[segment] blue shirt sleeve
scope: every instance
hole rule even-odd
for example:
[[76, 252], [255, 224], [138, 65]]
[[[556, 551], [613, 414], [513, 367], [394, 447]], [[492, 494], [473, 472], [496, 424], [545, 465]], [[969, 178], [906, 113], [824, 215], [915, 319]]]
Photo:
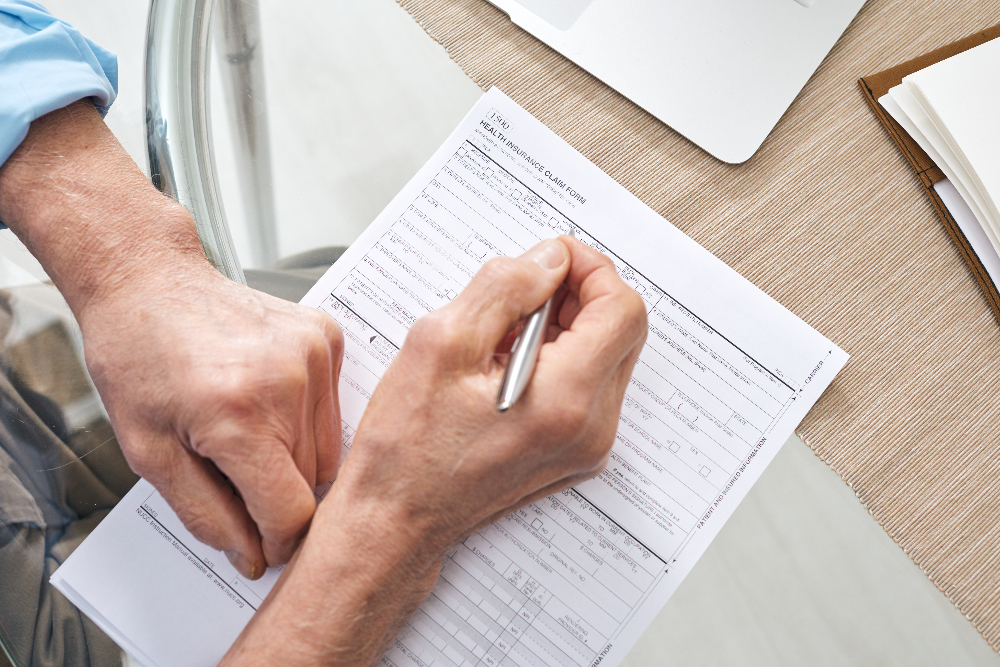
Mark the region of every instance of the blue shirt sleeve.
[[71, 25], [52, 16], [39, 4], [31, 0], [0, 0], [0, 166], [6, 161], [26, 136], [31, 122], [44, 115], [84, 98], [91, 98], [103, 117], [114, 100], [118, 87], [117, 57], [83, 36]]

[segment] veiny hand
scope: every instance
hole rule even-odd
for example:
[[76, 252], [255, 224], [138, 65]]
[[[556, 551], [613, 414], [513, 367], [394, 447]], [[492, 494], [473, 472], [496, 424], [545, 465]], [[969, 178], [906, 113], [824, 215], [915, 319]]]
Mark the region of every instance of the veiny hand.
[[[623, 396], [646, 335], [646, 310], [642, 299], [619, 278], [610, 260], [570, 237], [540, 243], [521, 258], [489, 261], [453, 302], [418, 321], [375, 391], [331, 492], [319, 506], [307, 538], [275, 588], [227, 656], [233, 663], [373, 665], [397, 630], [433, 587], [444, 551], [475, 530], [524, 505], [597, 474], [605, 467], [617, 428]], [[554, 317], [529, 387], [512, 409], [498, 414], [494, 404], [505, 365], [497, 348], [510, 343], [512, 329], [562, 286]]]
[[107, 408], [119, 442], [131, 466], [157, 488], [193, 534], [208, 545], [224, 550], [244, 576], [259, 577], [267, 565], [286, 563], [310, 523], [315, 507], [314, 486], [332, 478], [339, 464], [341, 436], [337, 387], [343, 344], [340, 328], [332, 318], [314, 309], [298, 306], [235, 284], [202, 262], [191, 267], [174, 264], [167, 279], [135, 285], [93, 303], [81, 319], [87, 365]]
[[[638, 295], [621, 280], [609, 259], [568, 236], [541, 243], [519, 259], [501, 258], [487, 263], [455, 301], [414, 323], [403, 347], [376, 390], [357, 432], [348, 465], [353, 488], [388, 505], [402, 506], [411, 521], [443, 550], [479, 528], [530, 502], [595, 475], [604, 469], [616, 431], [624, 393], [647, 332], [645, 305]], [[505, 363], [495, 353], [515, 325], [543, 303], [566, 281], [529, 387], [515, 406], [503, 414], [496, 411], [495, 400]]]
[[81, 324], [87, 362], [129, 463], [158, 488], [186, 525], [202, 541], [227, 552], [239, 571], [252, 578], [261, 575], [266, 567], [287, 561], [309, 524], [315, 505], [312, 488], [335, 474], [341, 450], [337, 384], [343, 341], [337, 324], [323, 313], [277, 300], [226, 280], [207, 263], [190, 213], [155, 190], [112, 135], [89, 100], [83, 100], [36, 120], [22, 144], [0, 169], [0, 216], [43, 264]]

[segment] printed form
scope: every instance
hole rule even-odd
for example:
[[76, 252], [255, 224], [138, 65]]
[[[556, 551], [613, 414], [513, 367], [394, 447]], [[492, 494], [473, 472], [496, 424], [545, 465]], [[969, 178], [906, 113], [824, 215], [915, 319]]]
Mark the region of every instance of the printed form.
[[[302, 301], [333, 315], [345, 332], [345, 356], [340, 382], [345, 455], [372, 392], [418, 318], [453, 299], [489, 258], [521, 254], [542, 239], [569, 233], [612, 259], [622, 277], [644, 298], [649, 316], [649, 335], [628, 388], [609, 465], [599, 477], [515, 512], [449, 551], [437, 587], [406, 625], [381, 661], [387, 667], [615, 667], [657, 614], [769, 462], [847, 360], [845, 353], [656, 214], [495, 88], [486, 94], [437, 153]], [[255, 583], [242, 579], [221, 554], [195, 541], [150, 484], [141, 481], [53, 577], [53, 583], [146, 665], [213, 664], [224, 654], [281, 573], [275, 569]]]

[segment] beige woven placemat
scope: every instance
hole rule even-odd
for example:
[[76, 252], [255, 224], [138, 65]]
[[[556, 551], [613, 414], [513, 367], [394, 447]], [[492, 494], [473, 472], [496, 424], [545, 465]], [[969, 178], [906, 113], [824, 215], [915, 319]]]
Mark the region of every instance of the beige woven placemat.
[[857, 78], [889, 67], [1000, 21], [999, 0], [870, 0], [754, 158], [739, 167], [722, 164], [517, 27], [484, 0], [398, 0], [481, 87], [498, 86], [641, 199], [852, 355], [852, 360], [804, 421], [798, 433], [851, 487], [881, 525], [976, 626], [996, 650], [1000, 648], [1000, 352], [1000, 327], [909, 168], [857, 91]]

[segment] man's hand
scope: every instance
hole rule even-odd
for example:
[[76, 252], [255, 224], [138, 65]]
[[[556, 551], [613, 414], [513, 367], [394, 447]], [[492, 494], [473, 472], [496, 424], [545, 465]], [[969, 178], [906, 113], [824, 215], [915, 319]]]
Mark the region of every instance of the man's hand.
[[292, 304], [232, 283], [212, 268], [181, 270], [174, 266], [166, 282], [131, 284], [110, 298], [94, 301], [81, 321], [88, 366], [130, 465], [159, 490], [187, 527], [200, 540], [224, 551], [244, 575], [256, 579], [268, 565], [286, 563], [309, 525], [315, 508], [314, 486], [333, 477], [339, 463], [341, 438], [337, 386], [342, 350], [341, 332], [333, 319], [318, 311]]
[[[568, 237], [541, 243], [519, 259], [498, 259], [488, 263], [453, 302], [418, 321], [409, 332], [404, 346], [378, 387], [358, 429], [347, 482], [360, 493], [406, 514], [409, 524], [441, 552], [470, 533], [525, 504], [603, 471], [616, 430], [624, 392], [645, 338], [646, 314], [642, 299], [619, 278], [610, 259]], [[495, 354], [512, 329], [556, 291], [564, 281], [566, 286], [527, 390], [513, 408], [502, 414], [494, 406], [505, 363]]]
[[[599, 473], [604, 468], [616, 431], [624, 393], [646, 335], [646, 309], [640, 297], [619, 278], [610, 260], [574, 239], [565, 237], [540, 244], [520, 258], [492, 260], [453, 302], [418, 321], [375, 391], [353, 441], [352, 448], [329, 495], [319, 507], [309, 534], [279, 583], [229, 653], [229, 659], [238, 663], [373, 665], [400, 626], [433, 587], [444, 552], [473, 531], [522, 506]], [[496, 351], [511, 339], [512, 328], [560, 288], [561, 292], [533, 377], [519, 403], [503, 414], [494, 406], [505, 363]]]
[[82, 101], [35, 121], [21, 146], [0, 170], [0, 216], [38, 258], [75, 313], [83, 333], [87, 365], [105, 403], [123, 451], [132, 467], [154, 484], [193, 533], [205, 543], [225, 551], [244, 576], [259, 577], [267, 566], [286, 562], [309, 525], [315, 506], [312, 488], [335, 474], [341, 448], [337, 384], [343, 341], [336, 323], [324, 314], [264, 295], [226, 280], [208, 264], [189, 213], [153, 189], [108, 130], [89, 101]]

